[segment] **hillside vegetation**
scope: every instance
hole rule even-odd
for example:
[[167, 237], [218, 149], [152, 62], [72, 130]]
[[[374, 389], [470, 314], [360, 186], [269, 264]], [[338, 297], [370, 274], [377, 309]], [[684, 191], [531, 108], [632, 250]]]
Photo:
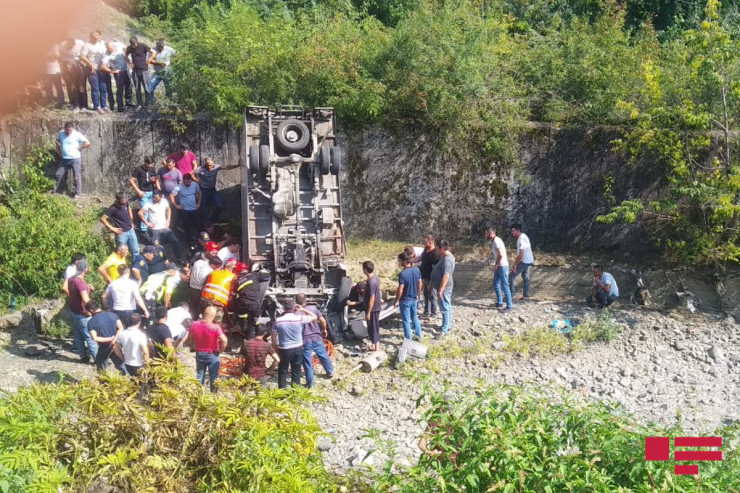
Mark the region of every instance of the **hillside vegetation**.
[[661, 166], [666, 177], [666, 192], [654, 202], [643, 203], [630, 196], [612, 196], [610, 186], [613, 176], [604, 176], [605, 195], [615, 208], [599, 221], [641, 221], [670, 256], [679, 261], [737, 262], [740, 256], [737, 243], [740, 220], [740, 186], [735, 131], [740, 108], [739, 17], [734, 1], [723, 5], [718, 0], [683, 2], [632, 0], [523, 1], [517, 0], [370, 0], [305, 2], [276, 0], [129, 0], [128, 8], [141, 17], [142, 28], [154, 35], [165, 34], [180, 53], [174, 65], [178, 104], [192, 112], [207, 112], [219, 120], [240, 124], [241, 109], [247, 105], [293, 104], [336, 107], [346, 127], [380, 124], [400, 132], [420, 132], [430, 136], [440, 149], [464, 160], [474, 171], [505, 170], [517, 165], [520, 130], [531, 121], [557, 125], [618, 125], [624, 129], [624, 138], [613, 144], [635, 166]]

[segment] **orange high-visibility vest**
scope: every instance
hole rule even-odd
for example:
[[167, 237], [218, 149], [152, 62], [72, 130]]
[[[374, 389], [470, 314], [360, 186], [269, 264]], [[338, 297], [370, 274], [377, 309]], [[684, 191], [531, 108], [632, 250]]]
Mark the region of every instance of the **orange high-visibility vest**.
[[228, 270], [220, 269], [214, 271], [210, 274], [202, 291], [201, 298], [216, 302], [225, 307], [228, 303], [232, 282], [236, 275]]

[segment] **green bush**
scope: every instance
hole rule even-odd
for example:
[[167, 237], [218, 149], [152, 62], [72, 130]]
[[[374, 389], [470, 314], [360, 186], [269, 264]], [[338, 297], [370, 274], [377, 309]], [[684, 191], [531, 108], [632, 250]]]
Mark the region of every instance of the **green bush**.
[[618, 323], [607, 309], [603, 309], [597, 316], [589, 317], [579, 323], [572, 332], [572, 339], [574, 343], [604, 342], [608, 342], [618, 337], [621, 331], [621, 325]]
[[188, 368], [175, 361], [155, 362], [143, 375], [151, 382], [144, 401], [139, 398], [140, 387], [133, 381], [110, 373], [98, 381], [84, 381], [80, 383], [37, 384], [19, 389], [17, 393], [0, 400], [0, 492], [37, 492], [114, 490], [132, 492], [317, 492], [333, 491], [335, 484], [323, 465], [315, 442], [321, 430], [302, 404], [317, 399], [306, 391], [265, 390], [249, 379], [222, 381], [219, 394], [205, 393]]
[[8, 211], [0, 220], [0, 292], [23, 294], [27, 296], [56, 297], [61, 293], [62, 273], [74, 252], [81, 252], [86, 254], [93, 273], [90, 280], [96, 282], [95, 267], [100, 264], [110, 252], [101, 234], [93, 232], [93, 226], [99, 216], [93, 212], [81, 216], [79, 211], [67, 197], [34, 193], [29, 191], [18, 191], [2, 206]]
[[[734, 446], [723, 446], [724, 459], [720, 462], [701, 462], [700, 479], [690, 476], [674, 476], [674, 462], [648, 462], [644, 460], [644, 441], [647, 436], [684, 436], [680, 426], [664, 429], [641, 425], [619, 408], [601, 402], [585, 403], [572, 395], [544, 389], [498, 386], [478, 389], [473, 394], [462, 392], [455, 397], [426, 389], [420, 401], [429, 404], [421, 420], [435, 425], [426, 430], [427, 447], [432, 453], [423, 455], [417, 465], [410, 467], [397, 466], [391, 459], [376, 482], [376, 491], [413, 492], [425, 491], [533, 493], [590, 492], [737, 492], [740, 481], [740, 455]], [[716, 431], [713, 435], [722, 436], [726, 445], [738, 437], [740, 429], [736, 426]]]

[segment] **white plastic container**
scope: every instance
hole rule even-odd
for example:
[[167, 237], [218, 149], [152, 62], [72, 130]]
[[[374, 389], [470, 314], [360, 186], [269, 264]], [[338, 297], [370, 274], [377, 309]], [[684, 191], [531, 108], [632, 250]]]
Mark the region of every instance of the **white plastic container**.
[[418, 342], [414, 341], [410, 339], [404, 339], [401, 347], [399, 351], [403, 351], [407, 353], [408, 356], [413, 357], [419, 359], [425, 359], [427, 355], [427, 346]]

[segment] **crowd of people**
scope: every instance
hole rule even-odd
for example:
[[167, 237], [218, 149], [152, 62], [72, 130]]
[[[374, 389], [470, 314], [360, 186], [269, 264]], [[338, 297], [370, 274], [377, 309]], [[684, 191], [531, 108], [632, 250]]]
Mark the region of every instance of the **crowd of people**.
[[[329, 379], [334, 376], [334, 369], [323, 342], [328, 336], [327, 323], [321, 311], [301, 294], [284, 302], [284, 312], [272, 322], [271, 334], [259, 321], [271, 275], [259, 263], [245, 264], [239, 243], [216, 224], [223, 206], [216, 186], [218, 172], [239, 166], [218, 166], [208, 157], [202, 167], [184, 141], [177, 151], [162, 159], [160, 169], [155, 169], [156, 158], [146, 156], [127, 181], [130, 192], [120, 191], [99, 220], [114, 237], [115, 249], [96, 269], [107, 285], [98, 302], [92, 299], [93, 287], [85, 279], [90, 267], [84, 254], [75, 254], [65, 271], [62, 291], [68, 296], [76, 351], [82, 361], [93, 362], [100, 371], [107, 369], [109, 359], [123, 374], [136, 376], [149, 359], [164, 356], [162, 349], [187, 347], [195, 352], [197, 378], [204, 384], [207, 374], [212, 390], [219, 375], [220, 357], [228, 342], [223, 327], [243, 333], [242, 352], [246, 374], [265, 383], [269, 370], [277, 367], [278, 387], [286, 387], [289, 372], [292, 385], [299, 385], [303, 374], [307, 387], [314, 386], [313, 355], [317, 357]], [[449, 335], [452, 324], [452, 297], [456, 259], [447, 240], [436, 241], [433, 235], [425, 236], [422, 248], [406, 247], [398, 257], [400, 272], [393, 306], [399, 308], [405, 339], [423, 340], [422, 321], [429, 322], [442, 315], [437, 339]], [[518, 245], [511, 276], [505, 244], [492, 227], [484, 235], [491, 242], [493, 258], [493, 285], [498, 309], [512, 310], [517, 276], [523, 277], [523, 300], [530, 297], [530, 269], [534, 262], [530, 241], [518, 223], [509, 228]], [[380, 315], [383, 297], [373, 261], [366, 261], [361, 265], [365, 279], [353, 286], [347, 304], [350, 309], [364, 311], [370, 342], [367, 351], [380, 350]], [[81, 194], [81, 152], [91, 143], [68, 122], [56, 138], [62, 155], [56, 175], [55, 192], [70, 169], [75, 175], [76, 197]], [[593, 291], [586, 301], [606, 307], [620, 296], [615, 279], [600, 266], [593, 267]], [[187, 285], [187, 293], [179, 303], [172, 303], [177, 287]], [[134, 194], [139, 206], [135, 215], [127, 196]], [[174, 222], [181, 224], [179, 235], [173, 228]]]
[[[46, 63], [43, 82], [45, 97], [41, 96], [40, 88], [29, 87], [29, 99], [39, 102], [45, 101], [48, 106], [60, 109], [70, 109], [75, 112], [96, 112], [103, 114], [112, 111], [124, 112], [128, 107], [140, 111], [152, 105], [157, 87], [163, 83], [167, 99], [172, 97], [172, 77], [170, 66], [175, 50], [160, 39], [153, 48], [139, 41], [137, 37], [130, 37], [128, 44], [117, 40], [104, 40], [100, 31], [96, 30], [90, 33], [87, 41], [70, 38], [54, 46], [49, 53]], [[133, 99], [134, 91], [136, 95], [136, 105]]]

